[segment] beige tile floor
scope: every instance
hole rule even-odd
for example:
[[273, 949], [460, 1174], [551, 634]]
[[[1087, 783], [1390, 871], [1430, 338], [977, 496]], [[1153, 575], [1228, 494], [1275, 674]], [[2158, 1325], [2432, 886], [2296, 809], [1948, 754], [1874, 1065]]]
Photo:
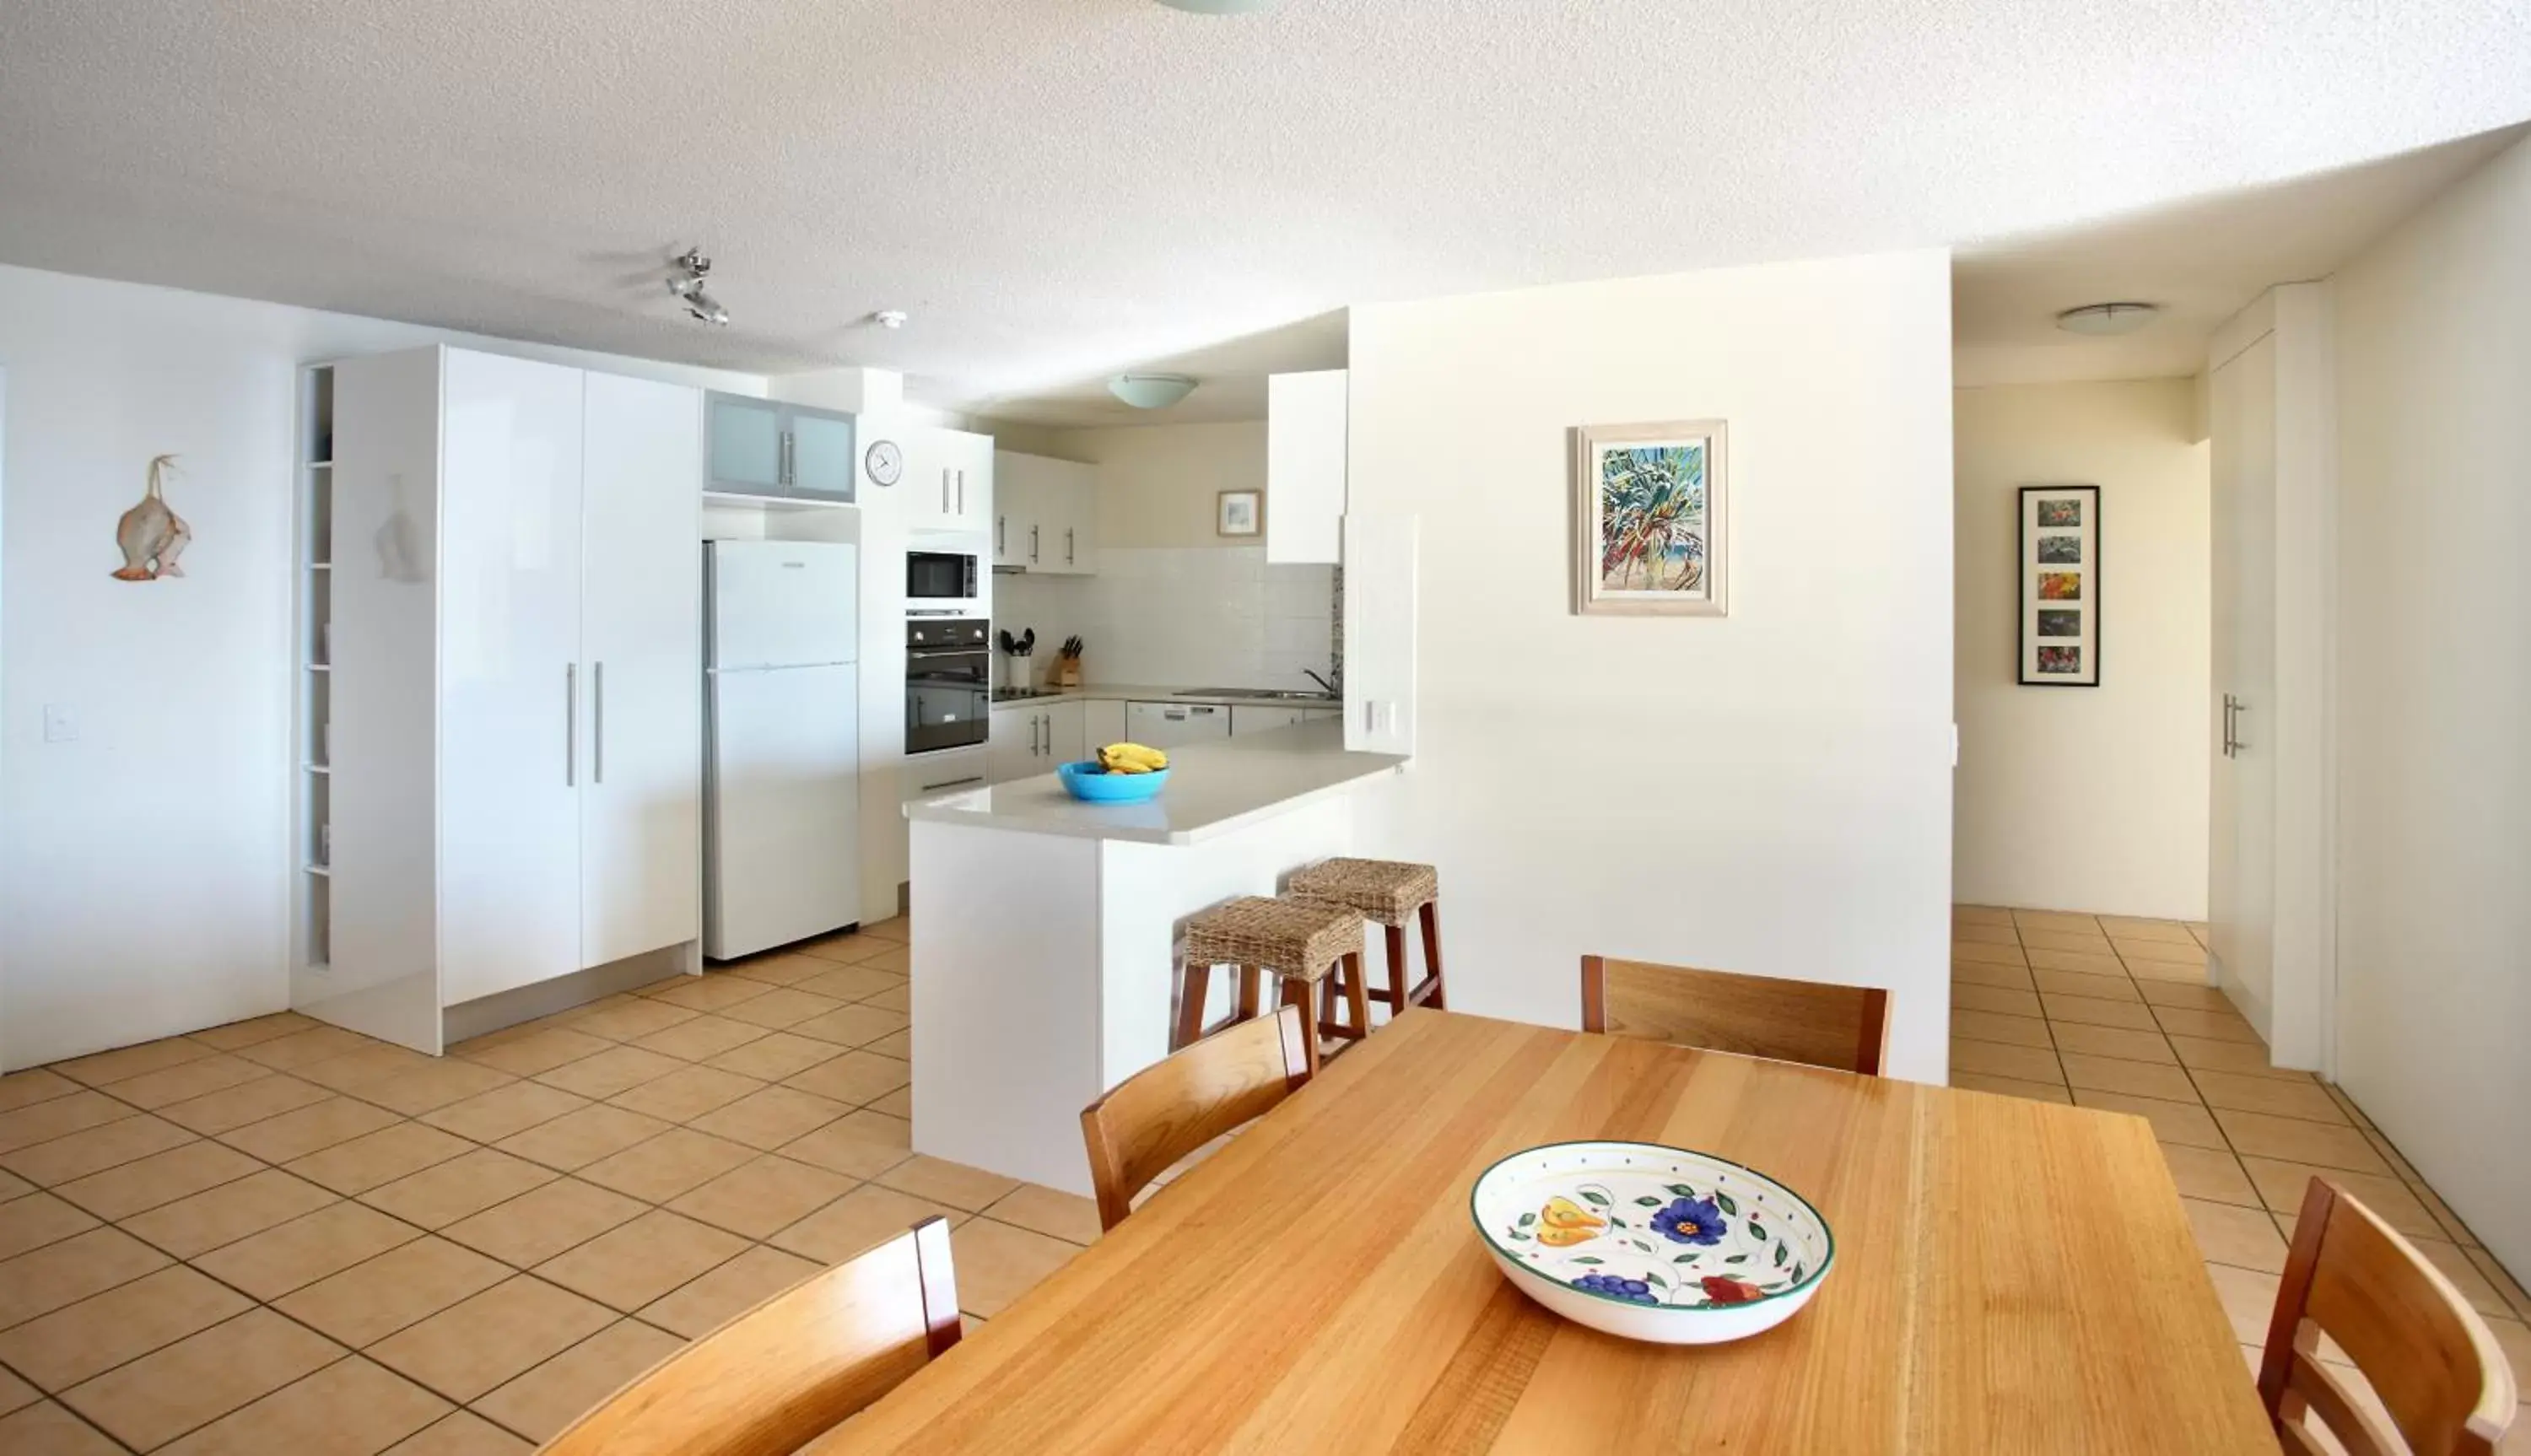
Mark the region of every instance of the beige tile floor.
[[[0, 1453], [327, 1451], [430, 1456], [524, 1452], [629, 1376], [738, 1311], [930, 1213], [950, 1217], [961, 1302], [972, 1319], [989, 1317], [1097, 1236], [1088, 1202], [909, 1152], [905, 952], [897, 924], [620, 996], [465, 1044], [436, 1061], [285, 1014], [0, 1077]], [[2397, 1223], [2469, 1295], [2531, 1377], [2531, 1301], [2337, 1090], [2267, 1067], [2255, 1035], [2206, 983], [2199, 926], [1963, 906], [1955, 913], [1953, 1069], [1958, 1086], [2144, 1114], [2162, 1137], [2220, 1295], [2254, 1361], [2304, 1177], [2325, 1169]]]
[[[2174, 1175], [2208, 1268], [2252, 1369], [2258, 1361], [2303, 1189], [2315, 1173], [2335, 1180], [2401, 1230], [2467, 1297], [2503, 1343], [2525, 1391], [2531, 1387], [2531, 1300], [2342, 1091], [2309, 1074], [2272, 1068], [2258, 1034], [2208, 981], [2204, 924], [1964, 905], [1953, 907], [1951, 1068], [1954, 1086], [2138, 1114], [2152, 1122]], [[2531, 1406], [2524, 1407], [2505, 1452], [2531, 1452]]]
[[422, 1057], [287, 1013], [0, 1077], [0, 1453], [227, 1452], [433, 1455], [526, 1452], [626, 1378], [751, 1304], [932, 1213], [949, 1217], [960, 1302], [972, 1318], [993, 1316], [1097, 1235], [1090, 1202], [910, 1153], [905, 952], [901, 922], [656, 985]]

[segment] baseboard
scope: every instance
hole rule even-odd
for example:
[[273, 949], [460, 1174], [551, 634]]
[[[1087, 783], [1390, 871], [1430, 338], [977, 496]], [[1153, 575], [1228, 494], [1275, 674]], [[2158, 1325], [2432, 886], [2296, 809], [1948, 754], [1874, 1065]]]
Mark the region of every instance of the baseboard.
[[675, 976], [688, 974], [697, 965], [693, 941], [640, 954], [564, 977], [533, 983], [442, 1009], [443, 1041], [447, 1045], [584, 1005]]

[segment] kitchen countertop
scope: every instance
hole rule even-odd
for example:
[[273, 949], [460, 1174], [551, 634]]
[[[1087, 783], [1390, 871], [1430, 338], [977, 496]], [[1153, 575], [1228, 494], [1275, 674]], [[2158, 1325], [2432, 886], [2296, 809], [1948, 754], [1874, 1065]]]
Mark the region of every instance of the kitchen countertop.
[[1065, 700], [1103, 700], [1299, 707], [1341, 710], [1343, 702], [1337, 698], [1264, 698], [1192, 692], [1183, 688], [1143, 685], [1093, 684], [1080, 688], [1058, 690], [1030, 697], [998, 700], [991, 704], [995, 709]]
[[1346, 751], [1342, 722], [1330, 719], [1256, 734], [1185, 745], [1171, 752], [1170, 782], [1157, 798], [1143, 804], [1096, 805], [1074, 800], [1055, 775], [1049, 774], [905, 804], [907, 819], [1065, 836], [1176, 845], [1196, 844], [1347, 790], [1366, 780], [1401, 772], [1410, 760], [1404, 756]]

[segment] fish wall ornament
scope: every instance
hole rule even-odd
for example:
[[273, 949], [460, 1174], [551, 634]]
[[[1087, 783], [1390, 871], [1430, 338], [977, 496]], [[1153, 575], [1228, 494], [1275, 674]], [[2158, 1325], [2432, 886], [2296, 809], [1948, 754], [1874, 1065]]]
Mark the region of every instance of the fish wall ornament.
[[189, 527], [165, 502], [163, 488], [164, 476], [175, 473], [173, 454], [153, 457], [148, 466], [144, 496], [139, 504], [122, 514], [116, 527], [116, 543], [124, 558], [124, 565], [111, 574], [115, 579], [125, 581], [149, 581], [164, 577], [183, 577], [179, 557], [193, 536]]

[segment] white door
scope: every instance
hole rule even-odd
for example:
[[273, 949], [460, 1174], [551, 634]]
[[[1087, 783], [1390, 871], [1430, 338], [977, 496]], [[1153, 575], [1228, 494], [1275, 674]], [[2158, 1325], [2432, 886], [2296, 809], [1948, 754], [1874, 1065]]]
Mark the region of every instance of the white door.
[[1039, 773], [1051, 773], [1063, 762], [1080, 761], [1088, 756], [1085, 741], [1085, 717], [1083, 705], [1076, 701], [1047, 704], [1042, 710], [1043, 723]]
[[952, 530], [982, 532], [989, 530], [994, 512], [994, 454], [992, 437], [961, 431], [942, 430], [940, 443], [944, 469], [948, 470], [948, 510], [941, 526]]
[[1348, 371], [1342, 369], [1268, 376], [1267, 488], [1265, 515], [1266, 560], [1280, 563], [1335, 563], [1340, 559], [1341, 524], [1347, 505]]
[[2270, 334], [2216, 368], [2212, 377], [2213, 690], [2217, 718], [2213, 733], [2209, 921], [2220, 981], [2239, 985], [2257, 1005], [2272, 1006], [2276, 860], [2276, 766], [2272, 752], [2276, 674], [2277, 344]]
[[710, 881], [706, 888], [704, 954], [719, 959], [745, 955], [841, 927], [859, 920], [858, 667], [844, 665], [714, 672], [709, 682], [713, 805], [708, 827]]
[[[1096, 545], [1097, 510], [1095, 470], [1089, 466], [1058, 462], [1051, 474], [1048, 493], [1052, 504], [1044, 514], [1044, 570], [1064, 574], [1092, 574], [1097, 570]], [[998, 476], [993, 485], [998, 494], [1003, 485]]]
[[703, 457], [701, 395], [696, 389], [592, 372], [586, 377], [583, 486], [583, 650], [589, 774], [581, 798], [582, 964], [593, 967], [700, 935], [703, 700], [701, 552], [697, 489]]
[[1039, 483], [1033, 469], [1044, 462], [1006, 452], [994, 453], [996, 484], [991, 529], [991, 561], [996, 567], [1031, 567], [1032, 531], [1038, 524]]
[[774, 540], [721, 540], [710, 546], [710, 663], [717, 669], [832, 664], [856, 661], [860, 650], [858, 546], [846, 543]]
[[558, 365], [452, 350], [444, 353], [441, 484], [439, 844], [442, 996], [451, 1005], [581, 969], [580, 790], [590, 776], [581, 630], [584, 374]]
[[1041, 710], [1024, 704], [995, 709], [990, 714], [987, 757], [991, 782], [998, 784], [1031, 777], [1045, 771], [1038, 753], [1042, 740]]

